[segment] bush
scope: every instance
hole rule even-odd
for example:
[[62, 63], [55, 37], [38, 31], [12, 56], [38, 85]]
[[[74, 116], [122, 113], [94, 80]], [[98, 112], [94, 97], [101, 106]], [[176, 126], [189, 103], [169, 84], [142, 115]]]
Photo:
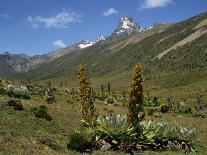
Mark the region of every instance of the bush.
[[91, 148], [91, 144], [86, 135], [86, 134], [80, 131], [76, 131], [76, 132], [71, 135], [70, 134], [69, 141], [67, 144], [67, 148], [71, 150], [75, 150], [79, 152], [86, 152], [86, 150]]
[[53, 120], [52, 119], [50, 115], [48, 114], [47, 107], [43, 105], [41, 105], [41, 106], [37, 108], [38, 107], [33, 108], [32, 110], [34, 114], [37, 118], [44, 118], [49, 121]]
[[11, 101], [8, 101], [8, 106], [13, 106], [14, 108], [14, 110], [20, 110], [20, 111], [24, 110], [22, 103], [18, 100], [17, 101], [13, 100], [9, 100]]

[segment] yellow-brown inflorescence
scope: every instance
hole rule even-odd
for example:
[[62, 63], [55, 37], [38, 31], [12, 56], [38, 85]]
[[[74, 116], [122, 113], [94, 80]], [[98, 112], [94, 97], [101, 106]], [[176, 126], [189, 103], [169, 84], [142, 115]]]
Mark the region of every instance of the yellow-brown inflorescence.
[[133, 74], [133, 75], [130, 86], [129, 103], [128, 107], [129, 111], [128, 116], [128, 121], [134, 126], [136, 126], [138, 122], [142, 120], [144, 115], [144, 113], [141, 117], [140, 115], [143, 111], [143, 76], [141, 66], [140, 64], [137, 64], [135, 67]]
[[95, 107], [93, 103], [91, 87], [91, 84], [89, 80], [89, 76], [88, 76], [84, 67], [82, 66], [84, 65], [79, 65], [78, 71], [79, 85], [80, 96], [82, 103], [82, 118], [86, 120], [92, 120], [95, 115]]

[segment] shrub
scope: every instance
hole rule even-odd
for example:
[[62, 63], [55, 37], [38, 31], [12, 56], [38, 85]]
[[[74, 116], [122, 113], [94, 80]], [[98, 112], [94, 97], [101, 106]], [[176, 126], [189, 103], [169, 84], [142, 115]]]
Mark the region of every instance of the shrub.
[[76, 132], [71, 135], [70, 134], [69, 141], [67, 144], [67, 148], [73, 150], [75, 150], [79, 152], [86, 152], [87, 149], [91, 148], [91, 144], [87, 137], [85, 133], [80, 131], [76, 131]]
[[24, 110], [22, 103], [18, 100], [17, 101], [15, 100], [11, 100], [9, 101], [8, 102], [8, 106], [13, 106], [14, 108], [14, 110], [20, 110], [20, 111]]
[[49, 121], [53, 120], [52, 119], [50, 115], [48, 114], [47, 107], [43, 105], [39, 106], [38, 108], [36, 107], [32, 109], [32, 110], [34, 114], [37, 118], [44, 118]]

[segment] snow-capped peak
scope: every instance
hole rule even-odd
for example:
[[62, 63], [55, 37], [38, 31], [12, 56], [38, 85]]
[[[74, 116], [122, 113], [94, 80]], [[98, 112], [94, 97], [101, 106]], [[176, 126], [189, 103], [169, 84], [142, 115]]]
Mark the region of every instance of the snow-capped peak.
[[82, 40], [79, 44], [78, 46], [82, 49], [88, 47], [92, 46], [92, 45], [96, 43], [94, 42], [90, 42], [86, 40]]
[[122, 17], [120, 20], [120, 27], [124, 29], [127, 29], [136, 25], [137, 24], [133, 21], [132, 17], [124, 16], [126, 17]]
[[103, 41], [107, 38], [102, 35], [100, 35], [99, 37], [98, 35], [96, 42], [97, 42]]
[[133, 18], [129, 16], [124, 16], [126, 17], [122, 17], [120, 20], [117, 28], [112, 35], [119, 35], [123, 34], [128, 35], [134, 32], [139, 32], [140, 30], [140, 26], [139, 24], [135, 22]]

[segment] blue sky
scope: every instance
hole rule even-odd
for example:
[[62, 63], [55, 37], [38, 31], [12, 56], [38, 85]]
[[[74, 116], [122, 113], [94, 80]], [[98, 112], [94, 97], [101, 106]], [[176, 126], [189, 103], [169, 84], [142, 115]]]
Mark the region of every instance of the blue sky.
[[22, 53], [30, 55], [42, 54], [63, 47], [76, 43], [84, 39], [91, 41], [95, 41], [98, 35], [110, 35], [116, 27], [120, 18], [121, 17], [127, 15], [132, 16], [140, 25], [144, 27], [153, 25], [156, 22], [167, 22], [171, 23], [178, 22], [203, 12], [207, 11], [207, 0], [0, 0], [0, 52], [7, 51], [14, 53]]

